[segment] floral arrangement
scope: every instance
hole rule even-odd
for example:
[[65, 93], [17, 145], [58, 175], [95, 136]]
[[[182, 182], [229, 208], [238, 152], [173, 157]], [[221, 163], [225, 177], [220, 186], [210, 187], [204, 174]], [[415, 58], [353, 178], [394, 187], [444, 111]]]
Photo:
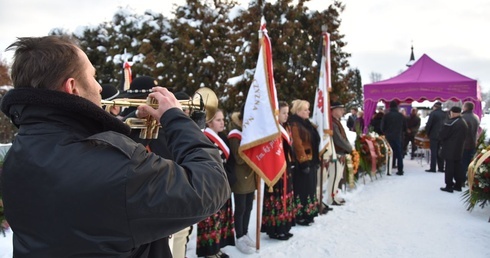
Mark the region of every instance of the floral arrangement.
[[351, 154], [352, 158], [353, 168], [353, 174], [355, 175], [357, 172], [359, 168], [360, 160], [360, 156], [358, 152], [354, 149]]
[[367, 172], [365, 171], [370, 171], [371, 167], [371, 155], [369, 147], [367, 143], [368, 139], [370, 139], [370, 136], [366, 135], [360, 135], [358, 134], [355, 141], [355, 149], [356, 151], [359, 155], [359, 164], [358, 168], [362, 171]]
[[463, 195], [464, 198], [467, 205], [467, 210], [469, 211], [473, 210], [474, 207], [478, 205], [483, 208], [490, 203], [490, 146], [486, 145], [484, 142], [486, 132], [484, 130], [480, 135], [478, 140], [477, 149], [477, 153], [475, 157], [470, 164], [468, 168], [468, 182], [469, 188]]
[[486, 130], [482, 130], [482, 131], [479, 136], [477, 140], [476, 148], [476, 152], [479, 153], [483, 150], [487, 148], [488, 144], [485, 143], [486, 135]]
[[[369, 135], [358, 135], [355, 142], [356, 151], [359, 153], [359, 167], [361, 171], [368, 172], [370, 176], [374, 176], [376, 172], [380, 172], [380, 168], [385, 164], [386, 160], [386, 156], [387, 149], [383, 140], [381, 139], [378, 140], [379, 137], [375, 137], [368, 134]], [[370, 147], [371, 144], [372, 150]]]
[[382, 166], [386, 164], [386, 160], [387, 148], [385, 144], [385, 141], [380, 137], [376, 137], [374, 143], [376, 144], [374, 144], [377, 156], [377, 161], [376, 159], [377, 165], [377, 166], [378, 172]]
[[346, 155], [347, 178], [347, 182], [348, 182], [350, 188], [353, 189], [355, 186], [355, 176], [357, 172], [359, 165], [359, 155], [356, 150], [352, 150], [352, 152], [351, 153]]

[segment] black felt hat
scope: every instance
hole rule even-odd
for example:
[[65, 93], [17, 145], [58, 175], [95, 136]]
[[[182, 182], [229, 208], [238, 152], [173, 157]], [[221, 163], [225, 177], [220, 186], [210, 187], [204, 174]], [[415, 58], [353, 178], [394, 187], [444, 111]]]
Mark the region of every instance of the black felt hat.
[[119, 98], [131, 98], [142, 99], [142, 98], [146, 99], [148, 96], [148, 94], [152, 92], [152, 88], [156, 86], [157, 86], [157, 81], [153, 78], [149, 76], [139, 76], [134, 79], [131, 83], [129, 89], [120, 94]]
[[120, 92], [119, 91], [116, 87], [111, 84], [103, 84], [102, 86], [101, 84], [102, 90], [101, 95], [101, 99], [104, 100], [109, 101], [119, 96]]
[[450, 111], [454, 113], [461, 113], [462, 109], [461, 108], [457, 106], [452, 106], [454, 107], [451, 107]]
[[331, 109], [340, 108], [344, 108], [344, 105], [341, 103], [337, 101], [335, 101], [331, 103], [330, 107]]
[[183, 91], [178, 91], [180, 92], [175, 92], [174, 95], [176, 98], [176, 99], [181, 100], [189, 100], [190, 98], [190, 97], [187, 93]]
[[434, 107], [438, 107], [438, 108], [442, 107], [442, 103], [441, 102], [437, 102], [432, 106]]

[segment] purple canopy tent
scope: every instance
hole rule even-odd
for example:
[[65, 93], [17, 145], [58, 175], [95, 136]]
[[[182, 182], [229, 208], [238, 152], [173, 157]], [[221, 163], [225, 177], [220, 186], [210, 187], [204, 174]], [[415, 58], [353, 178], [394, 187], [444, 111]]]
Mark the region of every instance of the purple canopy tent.
[[425, 54], [419, 59], [412, 66], [402, 73], [392, 78], [374, 83], [364, 85], [364, 119], [366, 127], [364, 130], [366, 131], [370, 121], [375, 112], [376, 106], [379, 101], [389, 102], [395, 100], [402, 102], [422, 101], [426, 100], [433, 101], [439, 100], [443, 102], [448, 100], [465, 102], [470, 101], [475, 104], [474, 113], [481, 118], [482, 112], [480, 88], [476, 80], [469, 78], [454, 71], [436, 62]]

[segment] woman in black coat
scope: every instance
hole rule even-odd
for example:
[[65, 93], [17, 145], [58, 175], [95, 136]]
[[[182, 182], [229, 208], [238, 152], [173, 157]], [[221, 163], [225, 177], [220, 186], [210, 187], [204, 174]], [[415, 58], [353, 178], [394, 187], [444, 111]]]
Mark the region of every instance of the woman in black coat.
[[320, 137], [314, 126], [310, 123], [309, 118], [310, 111], [309, 110], [310, 104], [305, 100], [293, 100], [291, 111], [292, 115], [289, 118], [291, 129], [293, 148], [293, 159], [296, 163], [293, 173], [293, 185], [296, 202], [299, 206], [296, 213], [296, 224], [307, 226], [314, 222], [314, 217], [318, 215], [318, 201], [316, 192], [317, 180], [317, 170], [320, 164], [319, 151]]

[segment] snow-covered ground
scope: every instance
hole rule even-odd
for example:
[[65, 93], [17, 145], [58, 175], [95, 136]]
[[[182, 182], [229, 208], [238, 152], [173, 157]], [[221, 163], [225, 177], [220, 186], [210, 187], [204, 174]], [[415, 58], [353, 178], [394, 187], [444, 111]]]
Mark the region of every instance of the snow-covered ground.
[[[444, 173], [424, 173], [428, 167], [427, 160], [411, 160], [405, 157], [405, 176], [383, 176], [376, 179], [357, 182], [357, 187], [342, 193], [347, 201], [345, 206], [335, 206], [334, 210], [315, 219], [315, 223], [308, 227], [296, 226], [290, 231], [295, 235], [287, 241], [270, 240], [265, 234], [260, 234], [260, 249], [256, 254], [244, 255], [231, 245], [222, 250], [232, 257], [272, 257], [276, 258], [295, 257], [356, 257], [396, 258], [411, 257], [439, 257], [450, 258], [455, 257], [490, 258], [490, 222], [490, 207], [481, 208], [477, 207], [471, 212], [467, 212], [460, 192], [448, 193], [439, 190], [444, 184]], [[8, 232], [6, 237], [0, 237], [0, 258], [12, 257], [12, 233]], [[194, 230], [189, 243], [187, 257], [195, 258], [196, 230]], [[251, 236], [255, 236], [256, 228], [256, 210], [254, 206], [249, 232]], [[485, 116], [481, 124], [490, 124]]]
[[[317, 218], [311, 227], [296, 226], [290, 231], [295, 235], [287, 241], [270, 240], [264, 233], [260, 237], [260, 251], [251, 255], [242, 254], [233, 246], [226, 247], [222, 250], [233, 257], [272, 257], [276, 258], [287, 257], [360, 257], [396, 258], [409, 257], [459, 257], [486, 258], [490, 257], [490, 249], [488, 245], [490, 238], [490, 208], [481, 209], [477, 207], [471, 212], [465, 211], [465, 206], [460, 193], [448, 193], [440, 191], [439, 187], [444, 186], [444, 173], [426, 173], [427, 163], [416, 160], [405, 159], [405, 176], [384, 176], [371, 181], [367, 177], [365, 183], [359, 182], [356, 188], [345, 192], [347, 204], [341, 207], [335, 206], [334, 210]], [[12, 251], [11, 243], [12, 235], [10, 231], [6, 237], [0, 237], [0, 257], [11, 257]], [[187, 257], [195, 257], [196, 235], [194, 230], [189, 243]], [[254, 237], [256, 230], [256, 214], [254, 210], [249, 232]]]

